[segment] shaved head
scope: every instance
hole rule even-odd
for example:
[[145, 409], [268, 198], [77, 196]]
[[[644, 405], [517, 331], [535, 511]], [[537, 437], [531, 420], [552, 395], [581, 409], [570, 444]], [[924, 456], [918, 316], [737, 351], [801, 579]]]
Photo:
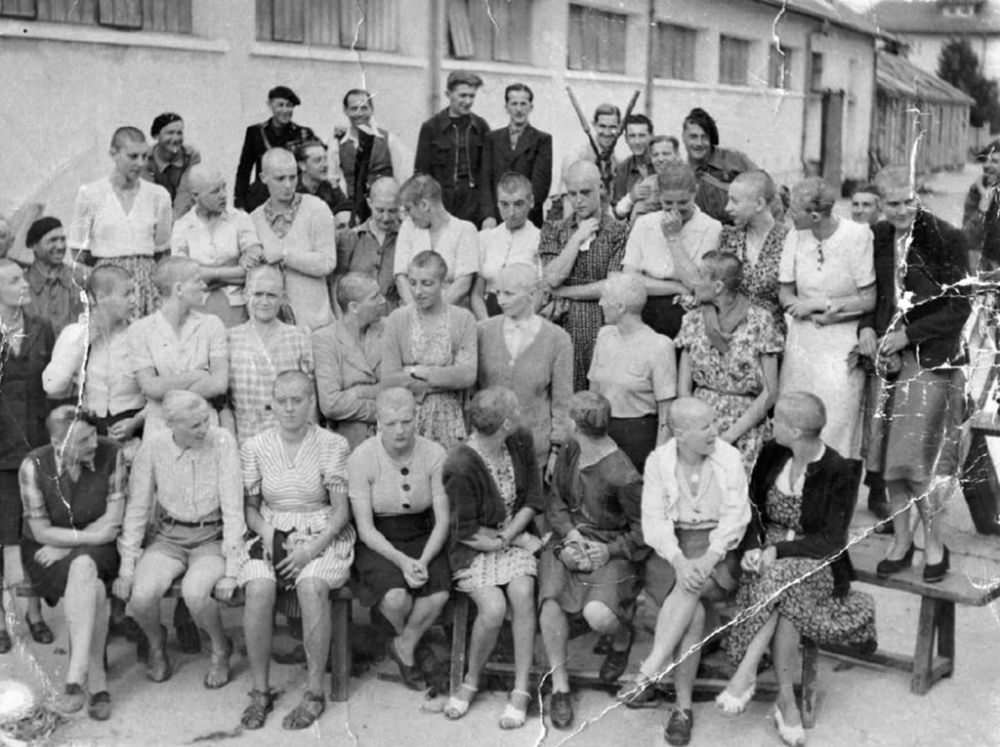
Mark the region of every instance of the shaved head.
[[671, 404], [669, 414], [672, 430], [677, 431], [683, 431], [689, 428], [702, 426], [706, 420], [710, 422], [714, 417], [714, 411], [711, 405], [700, 399], [693, 397], [679, 397]]
[[825, 426], [827, 418], [825, 405], [821, 399], [812, 393], [801, 391], [793, 391], [784, 394], [779, 398], [775, 406], [775, 414], [784, 420], [788, 425], [801, 431], [805, 436], [817, 438]]
[[272, 174], [277, 170], [290, 168], [297, 171], [297, 164], [294, 155], [288, 150], [281, 148], [272, 148], [265, 153], [261, 161], [261, 169], [264, 174]]
[[377, 413], [381, 419], [383, 412], [394, 412], [405, 409], [416, 409], [416, 401], [412, 393], [407, 389], [400, 387], [391, 387], [381, 391], [378, 395], [375, 402]]
[[391, 177], [384, 176], [375, 180], [371, 185], [369, 189], [369, 199], [373, 201], [382, 200], [393, 202], [397, 201], [399, 197], [400, 188], [397, 182]]
[[567, 169], [565, 181], [578, 183], [585, 182], [589, 182], [598, 185], [601, 183], [601, 174], [597, 165], [591, 161], [579, 160], [574, 163]]
[[300, 392], [311, 397], [315, 394], [314, 389], [313, 382], [309, 375], [300, 370], [294, 369], [287, 369], [280, 372], [276, 377], [271, 391], [276, 395], [279, 389], [286, 391], [289, 389]]
[[211, 189], [224, 182], [225, 178], [222, 173], [218, 168], [204, 164], [199, 163], [191, 167], [188, 171], [188, 179], [191, 189], [196, 195]]

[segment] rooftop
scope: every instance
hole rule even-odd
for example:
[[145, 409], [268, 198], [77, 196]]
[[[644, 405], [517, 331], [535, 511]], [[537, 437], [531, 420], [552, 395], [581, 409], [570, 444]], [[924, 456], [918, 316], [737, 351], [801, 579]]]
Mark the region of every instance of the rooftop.
[[907, 98], [928, 102], [972, 104], [974, 99], [942, 79], [916, 66], [904, 58], [884, 51], [879, 51], [877, 62], [877, 86], [879, 90]]
[[885, 32], [875, 23], [874, 19], [870, 13], [863, 13], [852, 9], [839, 0], [756, 0], [764, 4], [773, 6], [787, 12], [793, 12], [830, 22], [831, 24], [873, 36], [886, 36]]
[[[987, 34], [1000, 34], [1000, 9], [997, 4], [988, 0], [981, 2], [955, 3], [936, 0], [884, 0], [873, 7], [872, 18], [877, 26], [893, 33], [918, 33], [947, 35], [966, 34], [978, 35]], [[973, 12], [966, 14], [961, 12], [966, 8]]]

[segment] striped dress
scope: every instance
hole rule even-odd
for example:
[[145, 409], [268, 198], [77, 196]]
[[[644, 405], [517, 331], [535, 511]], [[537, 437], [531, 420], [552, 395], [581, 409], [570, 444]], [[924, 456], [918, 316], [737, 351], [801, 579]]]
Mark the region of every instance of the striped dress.
[[[277, 530], [290, 533], [288, 541], [293, 546], [310, 542], [326, 531], [337, 504], [348, 500], [346, 461], [349, 451], [346, 439], [312, 424], [292, 461], [288, 458], [278, 428], [271, 428], [247, 440], [240, 451], [245, 490], [248, 497], [260, 497], [262, 518]], [[325, 581], [331, 588], [338, 587], [347, 581], [354, 556], [355, 530], [349, 522], [321, 554], [306, 565], [296, 578], [296, 583], [308, 577]], [[255, 579], [277, 580], [269, 556], [271, 548], [264, 548], [266, 559], [248, 559], [241, 567], [238, 577], [240, 585]], [[248, 555], [261, 539], [255, 536], [247, 542]]]

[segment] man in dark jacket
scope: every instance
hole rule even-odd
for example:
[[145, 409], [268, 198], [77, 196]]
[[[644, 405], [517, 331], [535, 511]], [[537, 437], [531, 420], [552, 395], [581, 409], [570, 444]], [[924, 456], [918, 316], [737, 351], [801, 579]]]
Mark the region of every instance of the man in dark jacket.
[[471, 112], [477, 91], [482, 85], [482, 79], [476, 74], [466, 71], [452, 71], [447, 80], [448, 107], [424, 122], [420, 130], [414, 167], [415, 172], [430, 175], [441, 185], [444, 205], [448, 213], [460, 219], [469, 221], [480, 227], [484, 219], [493, 215], [494, 207], [490, 201], [489, 179], [485, 168], [486, 162], [484, 157], [489, 126], [485, 120]]
[[268, 92], [268, 104], [273, 114], [268, 120], [249, 126], [246, 131], [237, 172], [234, 190], [234, 206], [249, 213], [268, 200], [268, 192], [261, 179], [261, 160], [265, 152], [272, 148], [284, 148], [294, 153], [297, 147], [306, 141], [318, 139], [311, 128], [292, 122], [294, 108], [301, 103], [299, 97], [288, 86], [278, 86]]
[[491, 131], [488, 136], [486, 156], [491, 210], [489, 214], [494, 224], [500, 221], [497, 205], [497, 185], [504, 174], [510, 172], [520, 173], [531, 181], [534, 204], [527, 218], [540, 229], [543, 221], [543, 205], [548, 196], [551, 185], [552, 169], [552, 138], [550, 134], [536, 129], [530, 123], [529, 118], [533, 108], [533, 91], [525, 83], [513, 83], [505, 89], [505, 107], [510, 117], [508, 126]]

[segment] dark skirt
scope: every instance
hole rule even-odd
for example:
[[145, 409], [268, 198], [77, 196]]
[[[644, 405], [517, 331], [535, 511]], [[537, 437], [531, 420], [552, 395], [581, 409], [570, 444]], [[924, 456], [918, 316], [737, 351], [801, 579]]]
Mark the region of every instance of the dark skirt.
[[641, 314], [642, 320], [657, 333], [665, 335], [673, 341], [679, 333], [686, 309], [676, 302], [677, 295], [670, 295], [666, 296], [649, 296]]
[[18, 470], [0, 470], [0, 546], [15, 546], [20, 543], [22, 536], [22, 506], [18, 476]]
[[[390, 589], [402, 588], [417, 598], [451, 590], [451, 574], [446, 552], [442, 550], [428, 565], [428, 581], [424, 586], [414, 589], [409, 587], [400, 569], [393, 563], [361, 542], [357, 542], [355, 552], [353, 589], [363, 606], [370, 607], [378, 603]], [[434, 518], [431, 510], [420, 514], [374, 517], [374, 526], [396, 549], [415, 559], [420, 557], [434, 527]]]
[[656, 442], [658, 431], [658, 416], [654, 414], [636, 418], [611, 418], [608, 429], [608, 434], [632, 462], [639, 473], [643, 474], [646, 459], [656, 446]]
[[98, 576], [108, 589], [118, 574], [119, 566], [119, 556], [115, 542], [94, 546], [73, 547], [67, 556], [48, 566], [43, 566], [34, 559], [35, 553], [43, 546], [34, 541], [26, 538], [21, 543], [21, 556], [25, 571], [37, 593], [43, 598], [50, 607], [54, 607], [65, 593], [70, 565], [77, 556], [89, 556], [96, 565]]
[[563, 611], [570, 615], [580, 614], [589, 602], [600, 602], [621, 618], [626, 620], [631, 617], [633, 604], [640, 590], [638, 565], [622, 558], [613, 558], [605, 565], [593, 572], [571, 572], [555, 555], [551, 546], [541, 554], [538, 571], [539, 605], [550, 599], [555, 600]]

